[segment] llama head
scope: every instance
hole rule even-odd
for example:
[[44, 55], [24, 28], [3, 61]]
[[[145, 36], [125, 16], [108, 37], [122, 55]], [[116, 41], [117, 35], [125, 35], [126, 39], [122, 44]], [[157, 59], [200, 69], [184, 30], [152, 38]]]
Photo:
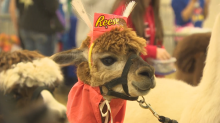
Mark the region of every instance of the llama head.
[[141, 53], [145, 54], [145, 50], [146, 41], [142, 38], [138, 37], [131, 29], [127, 28], [127, 18], [135, 6], [135, 2], [131, 1], [127, 6], [122, 16], [114, 15], [110, 14], [96, 13], [94, 15], [94, 20], [93, 27], [90, 22], [83, 6], [80, 0], [75, 0], [71, 2], [73, 6], [91, 30], [91, 32], [87, 38], [82, 44], [80, 48], [63, 52], [56, 54], [51, 57], [54, 61], [62, 65], [74, 64], [78, 64], [77, 74], [80, 80], [87, 84], [94, 87], [99, 86], [101, 92], [104, 96], [104, 98], [109, 100], [112, 98], [111, 96], [132, 100], [136, 100], [138, 96], [146, 94], [149, 90], [155, 86], [154, 77], [154, 69], [141, 59], [139, 55]]
[[[136, 58], [132, 59], [132, 64], [129, 69], [127, 77], [128, 87], [129, 94], [132, 96], [136, 96], [145, 95], [149, 90], [155, 86], [154, 77], [154, 69], [139, 56], [140, 52], [141, 53], [145, 54], [145, 50], [146, 42], [143, 38], [138, 37], [135, 32], [128, 28], [124, 28], [116, 27], [110, 31], [103, 34], [97, 38], [94, 42], [94, 46], [92, 52], [92, 65], [90, 70], [88, 60], [88, 54], [90, 43], [91, 38], [88, 36], [86, 40], [82, 44], [80, 48], [62, 52], [55, 54], [51, 57], [56, 62], [62, 65], [74, 64], [78, 66], [77, 70], [77, 74], [80, 80], [92, 86], [101, 86], [110, 81], [117, 78], [121, 77], [124, 68], [127, 61], [132, 54], [138, 55]], [[119, 84], [112, 89], [115, 91], [121, 93], [125, 93], [123, 89], [121, 84]], [[105, 87], [103, 91], [106, 91]]]
[[[63, 118], [65, 123], [66, 118], [65, 113], [66, 109], [65, 106], [57, 102], [52, 95], [52, 93], [56, 86], [62, 82], [63, 78], [61, 71], [58, 65], [52, 60], [43, 56], [36, 52], [24, 50], [25, 51], [17, 51], [10, 53], [0, 53], [0, 89], [4, 94], [6, 101], [11, 101], [15, 102], [13, 107], [16, 109], [23, 109], [30, 105], [39, 104], [45, 104], [49, 110], [55, 114], [57, 118]], [[61, 119], [56, 119], [59, 120]]]

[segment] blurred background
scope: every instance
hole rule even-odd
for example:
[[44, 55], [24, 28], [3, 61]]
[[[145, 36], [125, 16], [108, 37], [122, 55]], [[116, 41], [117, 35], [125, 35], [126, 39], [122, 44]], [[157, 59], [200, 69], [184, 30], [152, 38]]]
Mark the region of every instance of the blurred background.
[[[175, 23], [175, 19], [174, 10], [172, 9], [171, 2], [173, 1], [169, 0], [161, 0], [160, 3], [160, 15], [163, 23], [164, 31], [165, 35], [164, 44], [166, 48], [169, 53], [172, 53], [175, 46], [173, 44], [173, 39], [171, 39], [169, 38], [170, 34], [174, 32], [175, 28], [174, 23]], [[0, 13], [1, 18], [0, 19], [0, 34], [15, 35], [16, 35], [15, 27], [14, 26], [9, 12], [9, 8], [10, 0], [1, 0]], [[220, 10], [219, 4], [220, 4], [218, 0], [211, 0], [209, 7], [209, 13], [208, 17], [204, 20], [203, 28], [205, 28], [212, 29], [213, 23], [213, 21]], [[95, 12], [110, 13], [110, 10], [115, 0], [110, 0], [111, 2], [110, 1], [108, 5], [102, 5], [100, 1], [100, 3], [99, 8], [94, 7], [95, 1], [89, 3], [89, 0], [81, 0], [85, 2], [86, 2], [86, 9], [88, 10], [92, 10], [93, 14]], [[65, 3], [65, 0], [60, 0], [60, 2], [61, 4]], [[75, 14], [74, 12], [72, 8], [71, 8], [70, 12], [71, 10], [75, 15], [73, 16], [77, 16], [76, 12]], [[80, 19], [77, 20], [79, 21], [79, 26], [82, 20]], [[92, 15], [90, 17], [91, 21], [92, 19]], [[83, 29], [77, 29], [80, 31]], [[107, 8], [105, 7], [106, 6], [107, 6]]]
[[[163, 77], [181, 80], [195, 87], [199, 82], [202, 75], [203, 68], [206, 55], [206, 51], [215, 19], [220, 10], [220, 0], [135, 0], [140, 4], [136, 5], [137, 9], [133, 11], [137, 13], [143, 12], [147, 17], [146, 22], [140, 21], [135, 22], [135, 14], [131, 14], [130, 18], [133, 23], [131, 21], [131, 28], [136, 29], [137, 34], [146, 39], [147, 43], [155, 49], [155, 55], [143, 57], [147, 62], [151, 62], [155, 68], [157, 73], [155, 73], [157, 77]], [[83, 20], [79, 16], [76, 11], [72, 7], [71, 0], [0, 0], [0, 52], [11, 52], [23, 49], [37, 51], [46, 56], [50, 56], [55, 53], [74, 48], [79, 47], [82, 41], [86, 39], [89, 29]], [[127, 2], [130, 0], [82, 0], [84, 6], [89, 16], [89, 18], [93, 23], [93, 14], [96, 12], [100, 13], [119, 14], [119, 16], [124, 4], [122, 5], [123, 2]], [[64, 83], [58, 86], [54, 95], [57, 100], [66, 106], [68, 92], [77, 81], [76, 70], [74, 66], [63, 67], [62, 70], [64, 77]], [[151, 32], [145, 31], [151, 26], [150, 21], [155, 26], [153, 30], [157, 30], [153, 33], [157, 35], [151, 43]], [[142, 22], [145, 29], [139, 34], [140, 32], [137, 25]], [[200, 21], [200, 25], [198, 27], [196, 21]], [[153, 11], [153, 16], [148, 16], [148, 14], [152, 14], [151, 11]], [[144, 2], [144, 6], [141, 6], [140, 2]], [[141, 8], [144, 7], [144, 13]], [[138, 15], [137, 17], [143, 17]]]

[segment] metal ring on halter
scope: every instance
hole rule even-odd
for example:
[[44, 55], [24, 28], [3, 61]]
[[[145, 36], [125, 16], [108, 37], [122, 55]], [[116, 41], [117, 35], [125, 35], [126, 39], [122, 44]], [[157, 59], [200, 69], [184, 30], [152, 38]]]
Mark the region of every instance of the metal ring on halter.
[[137, 101], [140, 105], [140, 103], [144, 103], [145, 102], [145, 98], [142, 96], [141, 96], [143, 100], [138, 100], [137, 98]]
[[150, 107], [148, 105], [145, 101], [145, 99], [142, 95], [141, 98], [142, 96], [142, 100], [138, 100], [137, 98], [137, 101], [142, 108], [147, 109]]

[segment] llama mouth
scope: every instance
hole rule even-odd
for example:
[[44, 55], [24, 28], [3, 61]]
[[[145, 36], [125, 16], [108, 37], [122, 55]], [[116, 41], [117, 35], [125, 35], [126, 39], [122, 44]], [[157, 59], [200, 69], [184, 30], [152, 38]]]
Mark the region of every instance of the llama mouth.
[[145, 92], [150, 90], [150, 88], [144, 89], [139, 88], [139, 87], [132, 83], [132, 85], [137, 91], [141, 92]]

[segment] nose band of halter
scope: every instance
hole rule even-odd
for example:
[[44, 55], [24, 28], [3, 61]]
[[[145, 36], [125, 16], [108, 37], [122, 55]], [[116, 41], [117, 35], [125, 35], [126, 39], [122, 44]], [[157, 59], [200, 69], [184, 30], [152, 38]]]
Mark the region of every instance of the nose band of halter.
[[[123, 70], [121, 77], [114, 79], [109, 82], [105, 83], [103, 86], [105, 86], [108, 90], [108, 91], [106, 95], [113, 96], [127, 100], [132, 100], [130, 101], [136, 100], [139, 98], [137, 97], [131, 97], [128, 91], [128, 83], [127, 78], [129, 71], [130, 68], [132, 64], [133, 64], [132, 59], [134, 59], [139, 56], [135, 55], [137, 54], [132, 54], [128, 59]], [[127, 95], [117, 92], [113, 91], [112, 88], [117, 85], [119, 84], [123, 84], [122, 85], [124, 91]], [[100, 85], [100, 90], [101, 94], [103, 94], [102, 85], [101, 87]]]

